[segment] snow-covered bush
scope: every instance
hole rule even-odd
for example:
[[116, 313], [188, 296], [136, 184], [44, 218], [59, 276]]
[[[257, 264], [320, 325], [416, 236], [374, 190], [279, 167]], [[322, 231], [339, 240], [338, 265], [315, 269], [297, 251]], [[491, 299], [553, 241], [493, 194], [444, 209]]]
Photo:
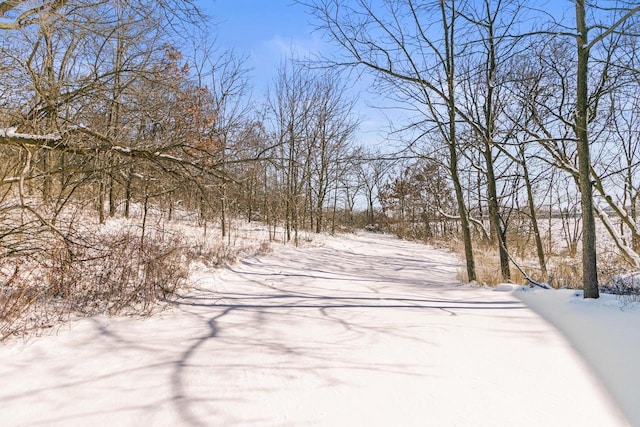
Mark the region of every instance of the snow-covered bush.
[[131, 310], [139, 314], [148, 314], [157, 300], [162, 300], [176, 291], [186, 279], [188, 271], [184, 266], [181, 241], [175, 237], [163, 240], [148, 237], [143, 241], [135, 234], [125, 230], [121, 233], [105, 238], [99, 235], [88, 245], [63, 245], [53, 252], [48, 269], [49, 294], [65, 303], [75, 312], [90, 314], [101, 312], [113, 314]]
[[370, 232], [378, 233], [382, 233], [383, 232], [382, 228], [379, 223], [376, 223], [372, 224], [368, 224], [364, 226], [364, 230]]

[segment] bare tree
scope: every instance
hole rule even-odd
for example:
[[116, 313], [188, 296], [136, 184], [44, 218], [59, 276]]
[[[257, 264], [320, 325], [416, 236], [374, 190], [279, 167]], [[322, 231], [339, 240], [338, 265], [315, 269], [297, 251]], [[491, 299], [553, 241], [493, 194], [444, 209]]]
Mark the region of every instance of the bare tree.
[[478, 35], [477, 39], [469, 38], [466, 42], [469, 48], [477, 53], [469, 55], [459, 68], [463, 69], [465, 95], [458, 108], [463, 119], [470, 128], [471, 138], [479, 140], [479, 150], [484, 161], [482, 167], [478, 169], [485, 175], [487, 195], [487, 204], [491, 231], [490, 236], [492, 242], [497, 245], [502, 276], [504, 280], [510, 280], [509, 255], [507, 250], [506, 223], [501, 212], [500, 200], [498, 192], [498, 156], [505, 153], [503, 148], [510, 132], [508, 128], [501, 128], [501, 122], [504, 122], [504, 109], [507, 104], [507, 98], [504, 87], [508, 82], [507, 78], [512, 56], [521, 49], [522, 39], [517, 33], [517, 26], [520, 22], [522, 11], [522, 1], [495, 1], [485, 0], [460, 10], [461, 15]]
[[385, 175], [392, 166], [393, 162], [387, 159], [379, 152], [363, 153], [363, 161], [359, 162], [357, 168], [359, 178], [363, 184], [367, 205], [367, 222], [372, 225], [375, 223], [375, 202], [385, 178]]
[[313, 96], [311, 90], [313, 85], [307, 72], [293, 61], [281, 66], [270, 102], [270, 110], [278, 145], [280, 149], [280, 166], [284, 176], [283, 182], [285, 187], [284, 199], [285, 207], [285, 225], [287, 241], [293, 240], [298, 242], [298, 232], [300, 228], [300, 212], [303, 207], [302, 192], [309, 175], [308, 162], [305, 158], [303, 147], [313, 102]]
[[353, 115], [354, 101], [346, 98], [345, 82], [341, 83], [338, 75], [333, 72], [324, 72], [319, 76], [315, 86], [314, 106], [312, 111], [313, 121], [309, 130], [308, 142], [311, 155], [311, 189], [315, 199], [315, 232], [320, 233], [323, 229], [324, 211], [326, 207], [328, 192], [337, 185], [346, 165], [349, 165], [349, 154], [350, 146], [357, 123]]
[[417, 107], [420, 115], [412, 125], [416, 127], [425, 126], [436, 128], [449, 151], [449, 168], [455, 191], [465, 250], [467, 276], [470, 281], [476, 279], [468, 215], [458, 171], [458, 152], [459, 148], [456, 124], [457, 114], [457, 78], [456, 59], [462, 50], [458, 48], [458, 32], [459, 8], [455, 1], [416, 2], [409, 0], [399, 2], [387, 0], [374, 7], [372, 3], [362, 0], [351, 2], [336, 0], [323, 1], [302, 1], [317, 18], [320, 26], [335, 43], [339, 45], [345, 54], [343, 59], [330, 59], [332, 63], [344, 66], [361, 67], [369, 71], [376, 77], [378, 86], [383, 93], [390, 94], [405, 105]]
[[[640, 10], [640, 6], [633, 2], [616, 2], [614, 7], [608, 7], [603, 4], [591, 5], [582, 0], [576, 0], [575, 5], [575, 25], [566, 27], [566, 32], [556, 30], [555, 34], [574, 38], [576, 43], [575, 84], [575, 109], [570, 119], [566, 116], [562, 117], [563, 122], [570, 124], [576, 139], [577, 151], [577, 166], [574, 171], [581, 192], [582, 238], [582, 267], [584, 294], [585, 298], [599, 298], [596, 244], [596, 232], [594, 212], [597, 207], [594, 203], [593, 188], [593, 166], [590, 147], [593, 136], [590, 136], [590, 126], [601, 112], [600, 103], [613, 86], [620, 84], [620, 80], [612, 78], [612, 74], [617, 74], [614, 58], [614, 54], [619, 47], [620, 35], [630, 34], [628, 26], [634, 24], [634, 18]], [[594, 20], [590, 25], [587, 21], [588, 17]]]

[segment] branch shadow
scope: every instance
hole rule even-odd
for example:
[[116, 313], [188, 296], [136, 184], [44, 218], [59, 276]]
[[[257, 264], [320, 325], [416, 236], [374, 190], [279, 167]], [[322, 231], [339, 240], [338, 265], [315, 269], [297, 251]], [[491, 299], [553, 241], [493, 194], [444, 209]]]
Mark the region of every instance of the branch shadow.
[[[172, 376], [173, 402], [186, 426], [204, 426], [208, 423], [197, 415], [201, 401], [188, 394], [188, 369], [194, 365], [191, 361], [199, 352], [216, 345], [211, 342], [221, 339], [221, 334], [225, 329], [225, 318], [234, 315], [245, 318], [244, 328], [255, 328], [251, 337], [233, 338], [233, 331], [225, 336], [224, 345], [238, 345], [256, 352], [270, 352], [298, 360], [299, 364], [288, 363], [271, 366], [241, 364], [232, 366], [226, 365], [227, 369], [270, 369], [277, 375], [285, 375], [291, 372], [303, 372], [307, 375], [315, 374], [327, 387], [340, 383], [340, 378], [336, 378], [330, 366], [349, 365], [349, 369], [378, 373], [382, 370], [394, 375], [417, 375], [420, 366], [377, 363], [373, 364], [355, 363], [338, 355], [333, 355], [330, 363], [324, 354], [314, 354], [314, 349], [279, 341], [264, 336], [262, 325], [268, 324], [273, 317], [285, 317], [293, 323], [303, 318], [316, 322], [328, 322], [339, 327], [346, 334], [341, 340], [337, 337], [329, 337], [336, 344], [352, 342], [371, 334], [392, 334], [403, 339], [424, 342], [422, 338], [403, 332], [402, 328], [387, 324], [371, 325], [363, 323], [362, 319], [352, 318], [349, 313], [359, 314], [364, 310], [373, 316], [383, 316], [389, 310], [409, 310], [416, 313], [416, 319], [420, 319], [421, 313], [436, 311], [448, 316], [457, 316], [467, 312], [476, 312], [501, 310], [516, 311], [524, 309], [525, 305], [518, 301], [494, 301], [486, 300], [468, 301], [446, 298], [413, 298], [382, 296], [357, 296], [351, 295], [337, 296], [319, 295], [303, 291], [295, 292], [271, 286], [272, 294], [259, 294], [235, 292], [219, 294], [215, 302], [209, 295], [187, 296], [175, 302], [176, 307], [187, 312], [218, 312], [206, 320], [210, 332], [196, 339], [175, 364]], [[315, 275], [288, 275], [280, 277], [288, 280], [310, 278], [317, 280], [327, 280]], [[246, 275], [236, 270], [241, 277], [250, 277], [256, 274]], [[227, 328], [232, 328], [238, 323], [230, 322]], [[257, 425], [270, 420], [256, 420]]]
[[[390, 240], [383, 243], [394, 250], [388, 255], [369, 253], [366, 247], [343, 250], [322, 247], [305, 249], [304, 256], [295, 257], [294, 249], [244, 260], [233, 266], [226, 266], [217, 279], [224, 282], [219, 290], [205, 284], [172, 301], [173, 311], [166, 324], [160, 318], [156, 333], [168, 335], [153, 339], [91, 320], [93, 328], [86, 342], [73, 344], [79, 346], [94, 346], [106, 352], [123, 352], [119, 365], [99, 368], [93, 376], [65, 378], [61, 371], [57, 384], [36, 384], [23, 393], [0, 393], [3, 402], [22, 402], [32, 398], [50, 398], [56, 393], [70, 394], [112, 386], [114, 376], [128, 386], [131, 378], [145, 378], [163, 373], [156, 381], [130, 385], [139, 393], [154, 394], [154, 387], [163, 387], [167, 392], [142, 404], [136, 401], [119, 401], [119, 407], [75, 408], [69, 413], [44, 415], [44, 421], [34, 421], [31, 425], [81, 423], [89, 417], [121, 413], [133, 416], [164, 411], [170, 407], [181, 425], [200, 427], [215, 424], [273, 424], [267, 414], [239, 420], [226, 419], [225, 405], [248, 402], [255, 393], [266, 395], [273, 391], [266, 383], [248, 381], [232, 393], [219, 393], [214, 389], [198, 388], [198, 375], [216, 375], [227, 372], [256, 372], [280, 378], [283, 387], [298, 376], [308, 376], [316, 387], [335, 387], [344, 384], [343, 374], [346, 370], [375, 375], [382, 372], [397, 376], [425, 376], [419, 362], [402, 359], [352, 359], [348, 350], [361, 351], [357, 346], [389, 337], [426, 346], [438, 345], [428, 336], [413, 334], [410, 327], [419, 325], [428, 315], [455, 316], [492, 314], [496, 311], [516, 314], [526, 306], [518, 300], [492, 299], [450, 292], [466, 290], [455, 279], [456, 260], [452, 258], [431, 260], [418, 254], [419, 247], [409, 254], [403, 253], [404, 245]], [[184, 337], [165, 349], [167, 338], [176, 333], [165, 329], [175, 328], [177, 324], [189, 326], [179, 333]], [[399, 313], [411, 313], [410, 324], [397, 322], [393, 317]], [[295, 330], [298, 322], [316, 328], [309, 332]], [[234, 357], [234, 352], [255, 352], [256, 357]], [[63, 366], [72, 369], [74, 361], [70, 361]], [[20, 369], [29, 369], [28, 361]]]

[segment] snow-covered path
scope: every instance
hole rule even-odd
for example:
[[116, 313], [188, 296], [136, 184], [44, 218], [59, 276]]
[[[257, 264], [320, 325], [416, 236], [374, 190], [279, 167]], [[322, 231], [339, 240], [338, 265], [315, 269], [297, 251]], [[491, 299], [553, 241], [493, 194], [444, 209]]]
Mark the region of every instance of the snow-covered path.
[[323, 246], [300, 249], [285, 247], [274, 253], [251, 258], [214, 274], [201, 271], [197, 276], [199, 290], [180, 300], [176, 307], [150, 319], [94, 318], [75, 322], [56, 335], [33, 340], [26, 346], [16, 343], [0, 347], [0, 425], [49, 426], [224, 426], [228, 425], [427, 426], [626, 426], [625, 420], [597, 380], [560, 334], [509, 293], [459, 286], [455, 278], [458, 265], [454, 256], [386, 236], [365, 234], [326, 240]]

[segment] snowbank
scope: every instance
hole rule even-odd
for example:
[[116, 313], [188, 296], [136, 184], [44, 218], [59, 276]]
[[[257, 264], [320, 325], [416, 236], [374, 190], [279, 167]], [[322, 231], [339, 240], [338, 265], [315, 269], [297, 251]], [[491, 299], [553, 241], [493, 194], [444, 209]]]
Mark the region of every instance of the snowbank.
[[582, 291], [570, 290], [549, 290], [521, 287], [514, 293], [517, 297], [563, 332], [572, 344], [599, 376], [628, 417], [632, 425], [640, 426], [640, 399], [638, 392], [640, 385], [640, 304], [631, 302], [623, 297], [604, 294], [598, 299], [584, 299]]

